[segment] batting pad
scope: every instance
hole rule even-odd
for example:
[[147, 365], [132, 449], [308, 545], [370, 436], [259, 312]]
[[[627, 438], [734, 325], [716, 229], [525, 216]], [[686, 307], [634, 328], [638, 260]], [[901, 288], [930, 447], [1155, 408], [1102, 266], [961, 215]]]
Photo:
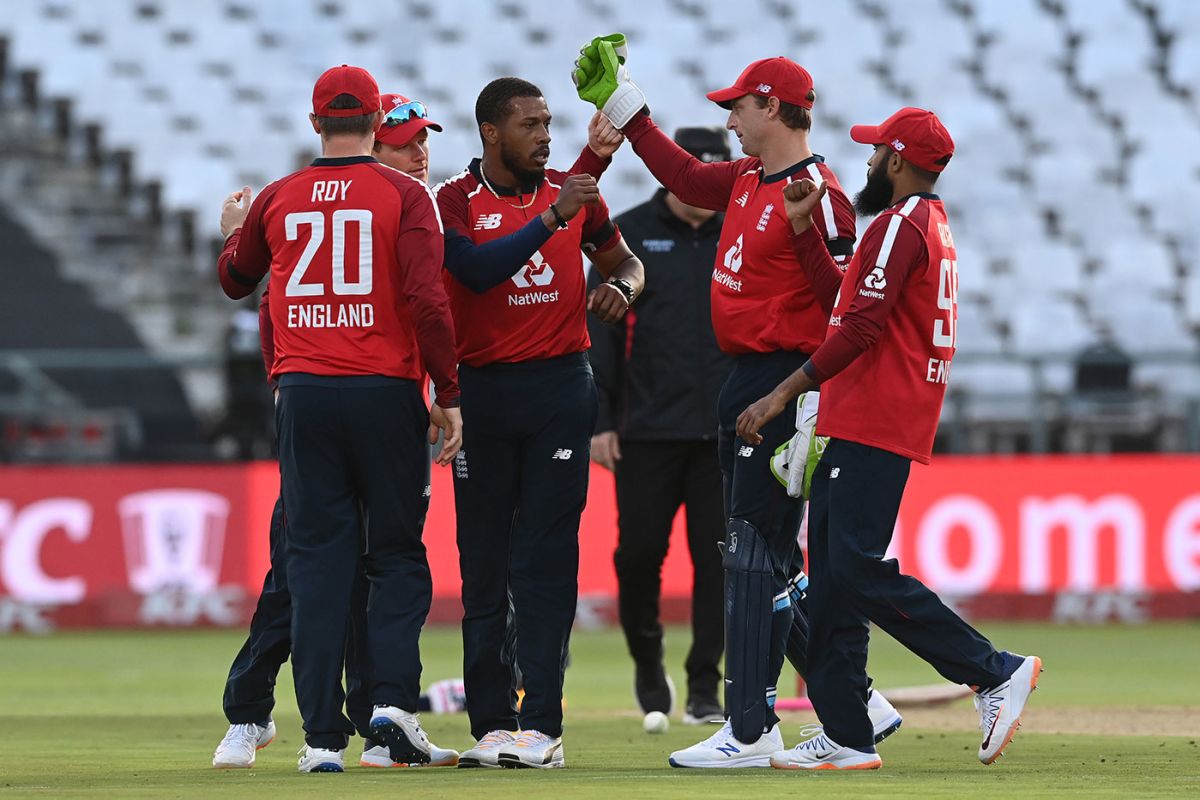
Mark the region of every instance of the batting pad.
[[[725, 576], [726, 670], [725, 696], [726, 708], [734, 735], [741, 742], [752, 743], [762, 735], [767, 716], [768, 675], [774, 614], [773, 563], [766, 543], [755, 526], [741, 519], [731, 519], [728, 524], [723, 560]], [[790, 616], [792, 606], [785, 596], [783, 600]]]

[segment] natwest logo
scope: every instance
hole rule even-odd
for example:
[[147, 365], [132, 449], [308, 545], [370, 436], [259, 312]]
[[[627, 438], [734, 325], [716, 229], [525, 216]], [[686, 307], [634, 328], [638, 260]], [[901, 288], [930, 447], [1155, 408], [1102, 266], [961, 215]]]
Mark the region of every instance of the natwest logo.
[[545, 261], [539, 250], [534, 253], [525, 266], [512, 276], [511, 280], [519, 288], [530, 288], [534, 286], [542, 287], [550, 284], [554, 277], [554, 272], [549, 263]]

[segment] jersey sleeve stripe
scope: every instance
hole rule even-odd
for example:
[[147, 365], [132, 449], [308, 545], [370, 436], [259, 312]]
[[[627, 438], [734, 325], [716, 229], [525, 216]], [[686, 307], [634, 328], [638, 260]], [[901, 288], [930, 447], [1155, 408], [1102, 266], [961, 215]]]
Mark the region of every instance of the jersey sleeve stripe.
[[[826, 192], [820, 203], [825, 224], [826, 232], [826, 239], [831, 240], [839, 238], [839, 234], [832, 204], [829, 194]], [[823, 179], [817, 164], [813, 163], [808, 165], [807, 169], [813, 181], [819, 184]]]
[[912, 196], [905, 204], [898, 213], [892, 215], [878, 256], [875, 263], [875, 267], [886, 267], [889, 258], [897, 235], [904, 218], [908, 216], [920, 200], [920, 196]]

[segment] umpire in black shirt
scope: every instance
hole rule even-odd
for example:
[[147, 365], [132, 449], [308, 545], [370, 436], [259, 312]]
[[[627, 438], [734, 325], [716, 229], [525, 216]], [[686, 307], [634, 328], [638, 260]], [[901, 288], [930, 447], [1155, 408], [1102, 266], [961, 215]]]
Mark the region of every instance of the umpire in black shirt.
[[[601, 403], [596, 432], [592, 442], [592, 459], [615, 473], [620, 536], [614, 558], [619, 587], [619, 617], [635, 666], [635, 692], [643, 713], [673, 711], [674, 689], [663, 667], [662, 627], [659, 620], [660, 576], [675, 513], [685, 505], [689, 548], [693, 565], [692, 644], [685, 665], [689, 681], [684, 723], [719, 722], [724, 718], [718, 696], [723, 638], [723, 572], [718, 543], [724, 541], [725, 525], [717, 445], [717, 398], [732, 362], [718, 350], [711, 323], [709, 298], [711, 275], [724, 215], [684, 204], [662, 188], [648, 201], [615, 218], [630, 247], [646, 267], [646, 289], [621, 325], [607, 326], [589, 319], [592, 347], [590, 356]], [[721, 128], [679, 128], [675, 142], [705, 162], [730, 159], [727, 133]], [[589, 289], [602, 279], [593, 269]]]

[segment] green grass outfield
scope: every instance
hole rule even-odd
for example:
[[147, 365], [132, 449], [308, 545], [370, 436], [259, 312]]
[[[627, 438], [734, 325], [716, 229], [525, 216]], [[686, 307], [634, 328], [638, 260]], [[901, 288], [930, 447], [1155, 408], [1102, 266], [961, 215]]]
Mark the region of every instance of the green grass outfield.
[[[44, 638], [0, 638], [0, 797], [226, 797], [230, 798], [375, 797], [657, 798], [813, 796], [823, 798], [1060, 797], [1200, 797], [1200, 743], [1193, 720], [1200, 712], [1200, 624], [1175, 623], [1138, 627], [1061, 627], [1045, 625], [985, 625], [983, 630], [1002, 646], [1043, 656], [1047, 667], [1024, 729], [999, 764], [986, 768], [976, 761], [977, 717], [966, 700], [941, 713], [936, 728], [909, 723], [881, 747], [885, 768], [875, 773], [801, 774], [771, 770], [701, 771], [673, 770], [666, 766], [666, 754], [712, 732], [675, 723], [665, 736], [646, 735], [632, 706], [631, 666], [616, 632], [579, 632], [574, 636], [567, 690], [567, 768], [560, 771], [372, 770], [350, 767], [344, 775], [301, 775], [295, 772], [295, 751], [303, 744], [288, 668], [281, 673], [276, 714], [280, 738], [260, 754], [254, 771], [217, 771], [210, 768], [211, 751], [227, 727], [220, 710], [223, 679], [242, 636], [239, 632], [64, 633]], [[931, 670], [882, 634], [875, 634], [871, 670], [880, 687], [937, 682]], [[422, 640], [426, 681], [459, 674], [461, 653], [457, 629], [432, 629]], [[1175, 714], [1184, 727], [1138, 736], [1122, 735], [1124, 715], [1137, 711]], [[439, 745], [464, 748], [470, 743], [465, 716], [425, 716], [426, 727]], [[1104, 722], [1107, 735], [1038, 733], [1039, 710], [1046, 723], [1095, 718]], [[668, 637], [668, 657], [677, 685], [683, 686], [681, 665], [687, 634], [673, 629]], [[790, 746], [809, 715], [787, 715], [783, 735]], [[356, 761], [361, 742], [352, 740], [348, 761]]]

